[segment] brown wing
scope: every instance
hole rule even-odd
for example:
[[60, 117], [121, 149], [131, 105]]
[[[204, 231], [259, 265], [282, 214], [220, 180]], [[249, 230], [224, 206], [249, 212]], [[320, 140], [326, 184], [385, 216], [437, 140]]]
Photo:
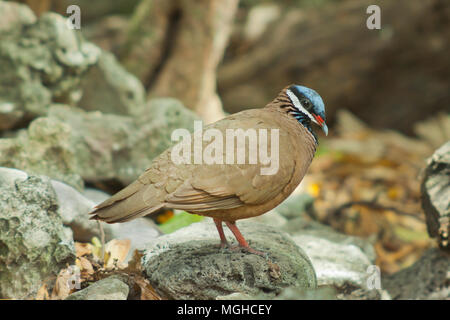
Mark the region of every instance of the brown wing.
[[122, 222], [128, 221], [135, 218], [149, 214], [163, 207], [164, 203], [156, 201], [156, 198], [149, 197], [152, 193], [157, 194], [156, 189], [151, 185], [145, 185], [137, 180], [110, 198], [95, 207], [91, 214], [96, 214], [90, 218], [93, 219], [98, 219], [109, 223]]
[[[234, 208], [249, 204], [261, 204], [274, 198], [288, 185], [295, 167], [295, 157], [289, 154], [292, 142], [286, 131], [274, 119], [273, 115], [259, 109], [244, 111], [228, 117], [205, 128], [215, 128], [222, 132], [225, 138], [226, 129], [279, 129], [279, 168], [276, 175], [261, 175], [262, 164], [227, 164], [201, 165], [189, 164], [175, 165], [170, 158], [171, 150], [166, 151], [155, 159], [149, 168], [133, 183], [98, 206], [94, 212], [94, 218], [110, 222], [119, 222], [128, 220], [151, 213], [164, 206], [194, 212], [202, 212]], [[268, 141], [269, 152], [271, 152], [270, 138]], [[204, 148], [210, 143], [204, 142]], [[222, 159], [227, 159], [225, 153]]]
[[[288, 184], [293, 174], [295, 166], [295, 157], [287, 156], [279, 159], [279, 167], [276, 175], [262, 175], [261, 168], [265, 166], [259, 162], [255, 164], [226, 164], [198, 165], [191, 168], [193, 174], [173, 193], [168, 195], [165, 200], [168, 207], [196, 212], [202, 212], [234, 208], [249, 204], [254, 205], [264, 203], [276, 197]], [[279, 155], [286, 155], [290, 147], [290, 140], [287, 133], [278, 126], [271, 117], [261, 118], [261, 110], [250, 110], [245, 113], [241, 113], [238, 118], [230, 117], [214, 124], [214, 128], [218, 129], [225, 135], [225, 129], [235, 128], [248, 129], [279, 129]], [[271, 153], [270, 130], [268, 136], [268, 152]], [[223, 160], [227, 155], [223, 154]], [[206, 148], [207, 143], [202, 146]]]

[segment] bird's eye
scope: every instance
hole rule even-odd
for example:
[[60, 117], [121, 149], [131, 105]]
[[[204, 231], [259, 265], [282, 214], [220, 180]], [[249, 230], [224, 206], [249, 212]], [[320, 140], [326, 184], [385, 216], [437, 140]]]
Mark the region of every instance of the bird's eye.
[[305, 109], [310, 109], [312, 105], [310, 101], [306, 99], [303, 99], [301, 102], [301, 103]]

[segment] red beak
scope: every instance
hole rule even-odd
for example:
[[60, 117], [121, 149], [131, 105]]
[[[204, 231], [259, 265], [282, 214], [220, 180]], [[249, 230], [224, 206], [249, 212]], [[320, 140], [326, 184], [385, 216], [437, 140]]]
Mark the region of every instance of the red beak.
[[325, 135], [328, 135], [328, 128], [324, 120], [324, 119], [321, 118], [321, 116], [313, 114], [312, 114], [313, 116], [321, 127], [322, 127], [323, 132], [324, 130]]

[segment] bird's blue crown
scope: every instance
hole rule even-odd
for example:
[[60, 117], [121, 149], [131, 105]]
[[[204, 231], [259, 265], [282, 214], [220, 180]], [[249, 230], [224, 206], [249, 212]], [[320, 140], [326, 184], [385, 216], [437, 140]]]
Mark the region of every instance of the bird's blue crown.
[[320, 95], [314, 90], [304, 86], [298, 85], [292, 85], [289, 89], [298, 97], [301, 102], [301, 96], [303, 96], [307, 98], [312, 104], [312, 109], [310, 110], [304, 106], [307, 110], [308, 111], [315, 114], [321, 116], [325, 121], [325, 106], [323, 101]]
[[309, 130], [318, 142], [315, 134], [311, 127], [311, 121], [321, 126], [326, 135], [328, 133], [328, 129], [325, 123], [325, 108], [324, 103], [320, 95], [315, 90], [299, 85], [291, 85], [286, 92], [290, 99], [294, 107], [293, 111], [291, 111], [292, 115], [304, 126]]

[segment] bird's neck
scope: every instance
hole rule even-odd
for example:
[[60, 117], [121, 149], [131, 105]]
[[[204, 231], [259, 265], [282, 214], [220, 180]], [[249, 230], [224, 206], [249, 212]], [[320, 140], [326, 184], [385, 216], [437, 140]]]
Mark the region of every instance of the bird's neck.
[[298, 114], [293, 115], [295, 119], [309, 131], [313, 136], [316, 142], [316, 144], [318, 144], [318, 140], [316, 135], [313, 129], [312, 130], [311, 122], [310, 118], [304, 114], [300, 112], [296, 113]]
[[273, 101], [266, 105], [266, 108], [273, 109], [286, 114], [291, 117], [297, 120], [299, 124], [306, 128], [311, 134], [314, 139], [316, 144], [318, 144], [318, 140], [316, 135], [312, 128], [310, 118], [296, 108], [294, 106], [291, 101], [287, 95], [284, 89]]

